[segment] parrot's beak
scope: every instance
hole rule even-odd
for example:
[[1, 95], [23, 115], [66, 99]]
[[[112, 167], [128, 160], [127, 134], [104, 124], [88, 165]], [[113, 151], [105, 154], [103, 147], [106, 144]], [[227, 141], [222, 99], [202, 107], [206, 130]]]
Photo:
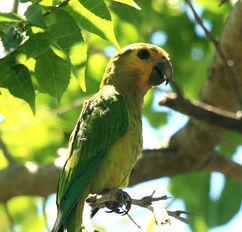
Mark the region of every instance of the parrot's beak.
[[169, 60], [165, 57], [163, 57], [158, 60], [158, 61], [154, 66], [150, 75], [149, 82], [150, 85], [154, 86], [159, 85], [164, 82], [166, 83], [166, 85], [168, 84], [170, 80], [172, 80], [173, 73], [173, 69], [172, 65]]

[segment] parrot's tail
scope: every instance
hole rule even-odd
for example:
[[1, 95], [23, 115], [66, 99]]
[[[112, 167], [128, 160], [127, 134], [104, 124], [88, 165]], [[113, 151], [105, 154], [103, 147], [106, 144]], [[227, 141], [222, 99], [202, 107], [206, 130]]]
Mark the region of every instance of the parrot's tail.
[[67, 224], [66, 222], [64, 226], [65, 228], [65, 230], [63, 231], [70, 232], [82, 232], [83, 230], [81, 229], [82, 225], [82, 215], [84, 206], [84, 202], [82, 201], [80, 201], [77, 205], [72, 211], [67, 220]]
[[60, 226], [58, 218], [60, 217], [59, 213], [58, 211], [57, 219], [51, 232], [83, 232], [82, 227], [82, 215], [84, 206], [84, 202], [82, 201], [80, 201], [72, 210], [72, 211], [65, 222], [61, 225]]

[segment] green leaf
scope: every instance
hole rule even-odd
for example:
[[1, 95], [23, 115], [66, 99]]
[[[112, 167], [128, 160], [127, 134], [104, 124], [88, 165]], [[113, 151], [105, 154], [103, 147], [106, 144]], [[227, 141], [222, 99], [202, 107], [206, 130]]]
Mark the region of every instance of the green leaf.
[[[175, 198], [183, 199], [186, 205], [186, 209], [191, 212], [198, 213], [199, 216], [191, 218], [192, 222], [193, 231], [207, 231], [206, 226], [206, 220], [205, 220], [209, 205], [209, 200], [210, 178], [210, 174], [204, 172], [188, 173], [190, 174], [179, 175], [173, 178], [170, 185], [171, 192]], [[178, 161], [177, 166], [180, 165]], [[201, 230], [201, 226], [203, 229], [205, 230]]]
[[153, 111], [148, 112], [150, 113], [145, 113], [145, 115], [147, 118], [149, 122], [152, 127], [158, 129], [165, 125], [167, 123], [168, 119], [168, 113], [166, 112], [161, 112]]
[[1, 40], [5, 49], [8, 51], [9, 51], [18, 47], [21, 43], [23, 39], [23, 35], [17, 30], [16, 29], [13, 25], [5, 25], [4, 32], [6, 33], [2, 34], [1, 32]]
[[1, 60], [0, 61], [0, 67], [1, 73], [0, 86], [4, 88], [7, 88], [12, 95], [18, 98], [20, 98], [26, 101], [30, 106], [33, 112], [35, 113], [35, 94], [29, 71], [24, 65], [20, 64], [15, 65], [12, 67], [9, 66], [6, 60], [7, 59], [3, 59]]
[[70, 76], [70, 65], [69, 61], [63, 59], [58, 56], [50, 49], [48, 49], [48, 50], [38, 57], [37, 56], [37, 61], [35, 67], [35, 72], [37, 80], [41, 88], [56, 99], [59, 102], [62, 96], [68, 85]]
[[149, 91], [146, 96], [145, 99], [144, 103], [143, 112], [145, 116], [148, 120], [151, 126], [158, 129], [159, 128], [167, 123], [168, 116], [167, 112], [159, 112], [152, 109], [152, 103], [154, 99], [154, 95], [152, 91]]
[[242, 137], [242, 135], [238, 133], [230, 131], [225, 131], [223, 134], [223, 136], [220, 142], [217, 146], [218, 150], [219, 148], [219, 153], [220, 153], [229, 158], [231, 158], [235, 152], [238, 146], [241, 145]]
[[20, 2], [24, 3], [29, 2], [35, 3], [39, 3], [44, 0], [20, 0]]
[[141, 10], [140, 6], [133, 0], [114, 0], [114, 1], [122, 3], [133, 7], [139, 10]]
[[225, 185], [220, 197], [217, 201], [212, 201], [209, 208], [208, 212], [207, 219], [209, 223], [209, 227], [212, 227], [224, 224], [228, 222], [239, 210], [241, 205], [242, 195], [242, 184], [231, 179], [227, 178], [225, 184]]
[[0, 13], [0, 22], [2, 23], [17, 22], [21, 22], [23, 19], [19, 16], [13, 13]]
[[80, 28], [78, 27], [76, 23], [70, 15], [66, 12], [62, 10], [57, 10], [59, 11], [54, 12], [46, 18], [46, 23], [48, 27], [49, 32], [56, 47], [64, 51], [67, 56], [69, 57], [71, 65], [71, 69], [73, 74], [78, 80], [83, 91], [87, 91], [86, 90], [84, 75], [86, 60], [87, 56], [86, 52], [86, 48], [81, 32]]
[[75, 20], [80, 27], [83, 28], [88, 31], [94, 33], [107, 40], [114, 44], [115, 47], [119, 48], [119, 45], [116, 39], [113, 28], [113, 25], [109, 11], [103, 0], [88, 0], [90, 1], [82, 0], [74, 0], [70, 1], [67, 8], [70, 10], [70, 14], [75, 18]]
[[208, 205], [206, 204], [208, 201], [209, 190], [210, 184], [210, 176], [208, 173], [204, 172], [201, 172], [197, 173], [193, 173], [182, 175], [177, 176], [171, 180], [171, 191], [174, 196], [174, 197], [183, 199], [188, 207], [188, 209], [191, 209], [196, 212], [203, 213], [207, 212], [207, 209]]
[[42, 13], [42, 8], [41, 6], [37, 4], [32, 4], [34, 5], [30, 5], [24, 15], [26, 16], [27, 21], [31, 23], [33, 25], [43, 28], [47, 27], [46, 26], [44, 22], [43, 16]]
[[27, 58], [31, 58], [30, 57], [34, 58], [40, 55], [46, 51], [49, 47], [52, 41], [51, 38], [50, 34], [46, 33], [40, 33], [32, 34], [26, 42], [21, 46], [20, 51], [26, 54]]

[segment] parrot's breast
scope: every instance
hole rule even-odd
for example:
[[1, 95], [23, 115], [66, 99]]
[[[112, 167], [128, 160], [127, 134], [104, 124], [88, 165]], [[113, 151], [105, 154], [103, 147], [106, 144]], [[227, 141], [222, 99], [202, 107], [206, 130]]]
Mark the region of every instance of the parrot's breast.
[[142, 129], [141, 116], [131, 116], [129, 125], [127, 130], [125, 134], [113, 144], [108, 152], [106, 157], [97, 173], [94, 178], [90, 186], [90, 193], [99, 193], [106, 189], [125, 187], [129, 184], [128, 183], [129, 177], [134, 167], [138, 157], [141, 155], [142, 147]]

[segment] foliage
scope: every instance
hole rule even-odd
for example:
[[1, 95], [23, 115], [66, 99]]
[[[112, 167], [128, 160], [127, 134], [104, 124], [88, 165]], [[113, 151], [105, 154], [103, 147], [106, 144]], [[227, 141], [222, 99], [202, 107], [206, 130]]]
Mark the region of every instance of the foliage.
[[[174, 66], [178, 84], [190, 98], [195, 99], [199, 97], [201, 88], [206, 78], [207, 67], [211, 60], [214, 50], [194, 21], [183, 1], [143, 0], [116, 0], [112, 1], [96, 0], [73, 0], [69, 1], [51, 0], [20, 0], [29, 4], [23, 16], [12, 13], [0, 13], [0, 38], [5, 50], [5, 56], [0, 59], [1, 78], [0, 83], [0, 128], [2, 136], [10, 151], [18, 162], [24, 162], [31, 160], [41, 163], [53, 162], [59, 148], [65, 147], [80, 111], [81, 104], [84, 98], [91, 95], [97, 91], [106, 64], [113, 50], [128, 44], [140, 41], [155, 43], [166, 48], [169, 52]], [[209, 194], [212, 188], [210, 184], [211, 176], [207, 173], [197, 173], [175, 177], [170, 184], [170, 191], [174, 196], [183, 200], [188, 210], [199, 212], [200, 216], [192, 219], [191, 225], [194, 231], [206, 231], [201, 228], [210, 228], [227, 223], [239, 210], [242, 193], [241, 185], [226, 178], [224, 187], [219, 198], [214, 201]], [[38, 231], [42, 231], [44, 226], [43, 217], [37, 210], [41, 199], [22, 197], [9, 201], [9, 208], [19, 231], [31, 231], [31, 227]], [[223, 28], [223, 23], [231, 7], [227, 3], [218, 8], [218, 1], [201, 1], [197, 1], [197, 7], [201, 12], [203, 19], [207, 21], [215, 35], [219, 35]], [[170, 115], [154, 106], [154, 94], [149, 94], [145, 100], [145, 108], [144, 113], [151, 125], [157, 129], [166, 124]], [[218, 146], [221, 152], [230, 157], [234, 154], [237, 147], [241, 142], [241, 136], [231, 132], [224, 134], [224, 138]], [[8, 223], [4, 210], [0, 207], [0, 231], [6, 231]], [[0, 168], [4, 168], [8, 164], [0, 151]], [[66, 2], [59, 9], [56, 5]]]

